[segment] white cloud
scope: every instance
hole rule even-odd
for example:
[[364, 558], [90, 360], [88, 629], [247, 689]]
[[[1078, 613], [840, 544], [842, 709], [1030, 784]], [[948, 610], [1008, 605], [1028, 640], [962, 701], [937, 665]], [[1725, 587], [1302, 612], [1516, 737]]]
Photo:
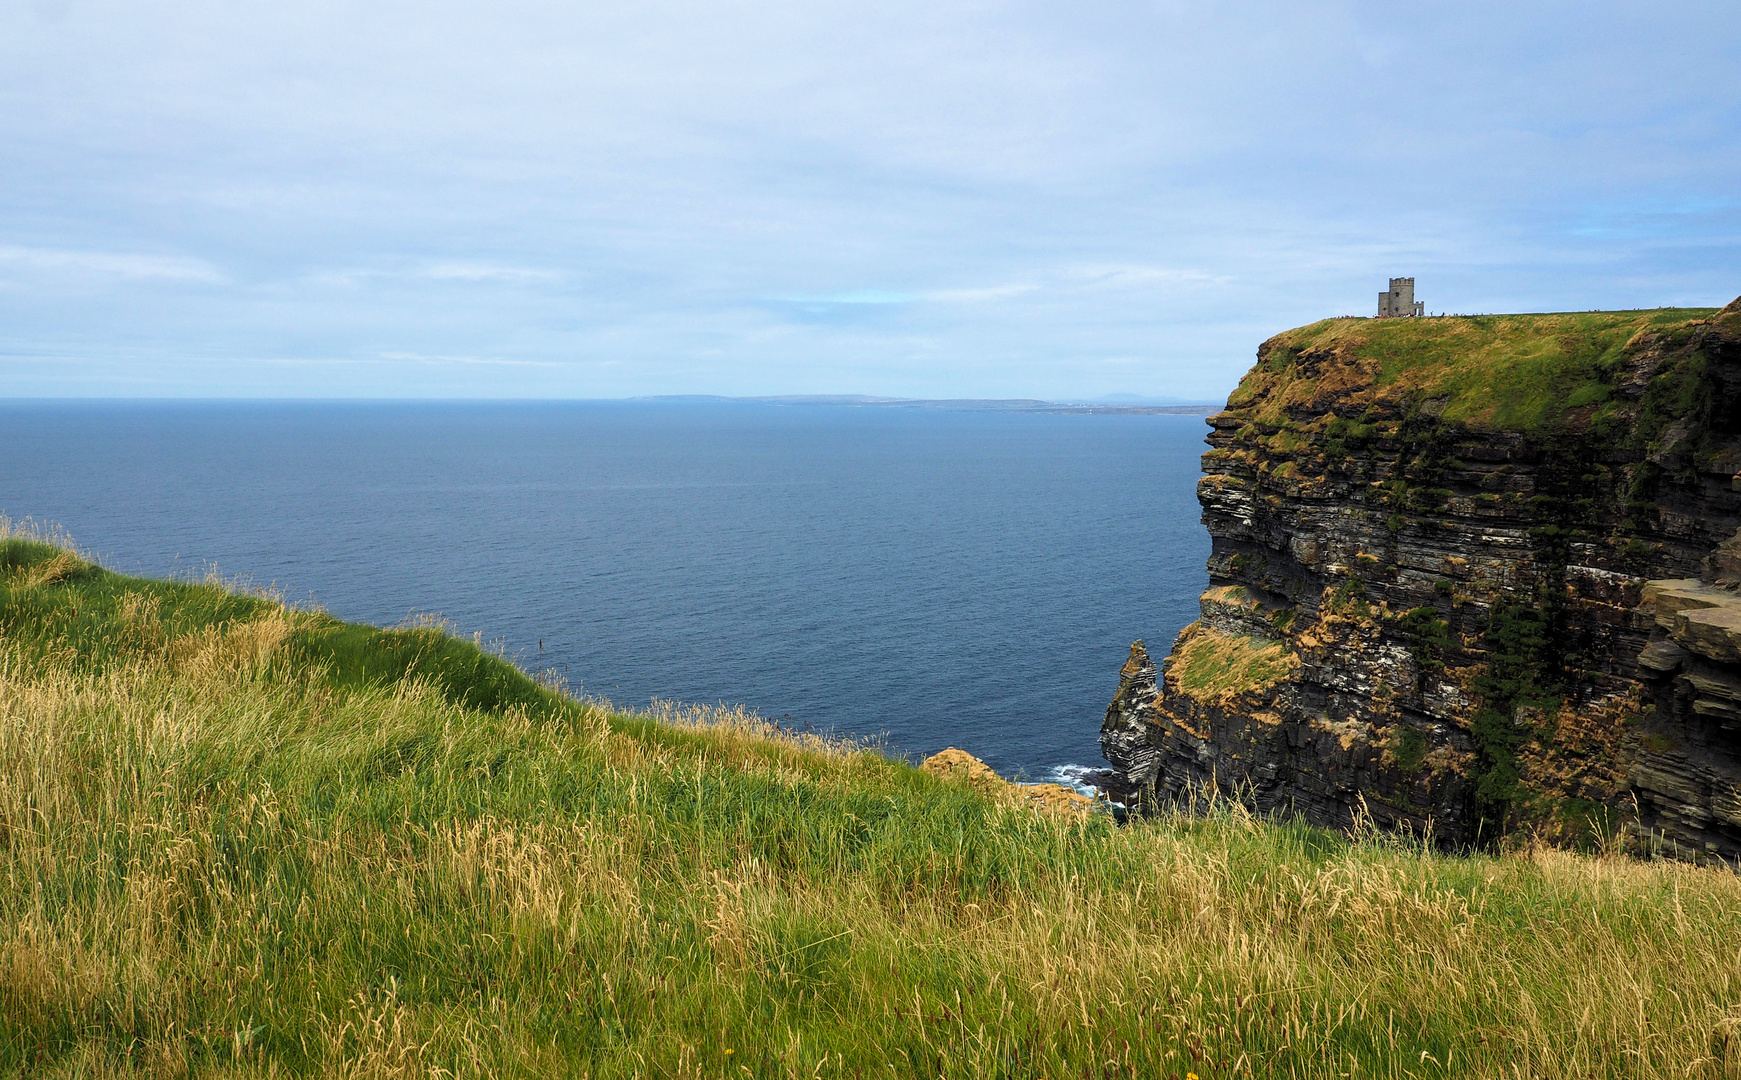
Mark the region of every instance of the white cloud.
[[212, 264], [196, 258], [0, 245], [0, 265], [13, 265], [40, 272], [54, 272], [86, 277], [169, 280], [219, 284], [226, 279]]
[[876, 289], [861, 289], [830, 292], [785, 294], [771, 298], [777, 302], [810, 305], [886, 305], [919, 303], [976, 303], [1006, 299], [1035, 291], [1039, 286], [1028, 284], [1013, 284], [991, 287], [909, 291]]
[[393, 361], [406, 361], [424, 364], [443, 364], [518, 367], [539, 367], [554, 368], [562, 365], [552, 361], [545, 361], [461, 355], [431, 355], [409, 352], [386, 352], [381, 354], [381, 359]]
[[1235, 281], [1231, 275], [1212, 273], [1204, 270], [1140, 264], [1090, 265], [1072, 267], [1065, 274], [1066, 279], [1090, 287], [1122, 288], [1155, 285], [1225, 285]]
[[548, 270], [484, 263], [450, 261], [434, 263], [425, 269], [420, 276], [441, 281], [494, 282], [513, 284], [526, 284], [556, 281], [562, 276], [558, 272]]
[[912, 303], [921, 297], [917, 293], [872, 289], [858, 289], [823, 293], [796, 293], [777, 296], [770, 298], [777, 302], [805, 305], [879, 305]]
[[1029, 284], [1011, 284], [991, 287], [935, 290], [924, 293], [923, 298], [930, 301], [948, 303], [977, 303], [1008, 299], [1037, 291], [1040, 286]]
[[350, 268], [320, 271], [304, 276], [301, 281], [315, 286], [341, 288], [356, 288], [386, 276], [382, 271], [367, 268]]

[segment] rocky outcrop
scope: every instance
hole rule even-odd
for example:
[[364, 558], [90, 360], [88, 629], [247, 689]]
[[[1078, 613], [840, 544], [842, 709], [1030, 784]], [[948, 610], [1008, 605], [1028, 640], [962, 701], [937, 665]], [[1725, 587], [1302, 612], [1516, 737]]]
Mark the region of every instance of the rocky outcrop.
[[986, 763], [966, 752], [952, 746], [927, 758], [920, 765], [921, 771], [963, 783], [995, 798], [1045, 810], [1087, 811], [1094, 807], [1095, 800], [1057, 783], [1022, 784], [1005, 780]]
[[1224, 411], [1212, 417], [1199, 497], [1213, 542], [1201, 612], [1157, 670], [1141, 643], [1134, 645], [1101, 733], [1108, 794], [1132, 805], [1160, 805], [1211, 788], [1262, 809], [1345, 826], [1359, 813], [1456, 844], [1485, 842], [1521, 830], [1571, 842], [1624, 829], [1637, 843], [1692, 858], [1741, 859], [1741, 299], [1719, 312], [1646, 312], [1469, 319], [1331, 320], [1270, 339]]
[[[1659, 717], [1672, 717], [1674, 722], [1653, 724], [1644, 734], [1627, 780], [1653, 813], [1649, 826], [1678, 849], [1691, 849], [1735, 862], [1735, 837], [1741, 834], [1741, 594], [1735, 572], [1719, 556], [1708, 561], [1706, 578], [1652, 581], [1644, 587], [1641, 609], [1652, 617], [1652, 638], [1638, 656], [1638, 674]], [[1724, 549], [1741, 543], [1739, 531]]]

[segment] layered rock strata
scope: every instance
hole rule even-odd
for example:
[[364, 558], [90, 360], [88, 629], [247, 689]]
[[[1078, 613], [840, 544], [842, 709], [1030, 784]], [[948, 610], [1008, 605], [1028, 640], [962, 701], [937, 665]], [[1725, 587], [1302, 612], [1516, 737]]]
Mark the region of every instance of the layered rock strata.
[[1137, 643], [1101, 730], [1108, 794], [1134, 805], [1160, 805], [1211, 788], [1265, 810], [1344, 827], [1360, 815], [1462, 845], [1526, 830], [1571, 842], [1624, 832], [1636, 843], [1694, 859], [1741, 859], [1741, 299], [1722, 310], [1463, 319], [1330, 320], [1270, 339], [1224, 411], [1212, 417], [1199, 496], [1213, 545], [1200, 619], [1184, 630], [1158, 669]]

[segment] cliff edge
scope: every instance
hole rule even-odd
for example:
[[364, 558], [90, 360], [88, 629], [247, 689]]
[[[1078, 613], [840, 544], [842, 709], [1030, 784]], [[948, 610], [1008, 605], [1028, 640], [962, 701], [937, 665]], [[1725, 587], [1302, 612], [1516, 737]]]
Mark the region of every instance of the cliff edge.
[[1741, 298], [1726, 308], [1392, 320], [1330, 319], [1270, 338], [1222, 412], [1213, 415], [1198, 493], [1213, 545], [1200, 619], [1184, 629], [1158, 668], [1136, 643], [1101, 731], [1108, 794], [1134, 805], [1160, 805], [1211, 785], [1264, 811], [1296, 812], [1319, 824], [1346, 826], [1360, 813], [1455, 844], [1480, 843], [1523, 830], [1569, 843], [1621, 828], [1637, 843], [1695, 860], [1741, 861]]

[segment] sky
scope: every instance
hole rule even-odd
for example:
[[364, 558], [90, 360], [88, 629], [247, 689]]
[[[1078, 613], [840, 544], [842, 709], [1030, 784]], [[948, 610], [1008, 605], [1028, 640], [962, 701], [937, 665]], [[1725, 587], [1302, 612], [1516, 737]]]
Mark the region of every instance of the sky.
[[1371, 315], [1389, 276], [1413, 275], [1428, 311], [1497, 312], [1726, 304], [1741, 287], [1741, 3], [1331, 2], [684, 2], [114, 2], [0, 0], [0, 397], [422, 397], [593, 398], [669, 394], [1220, 399], [1271, 334], [1330, 315]]

